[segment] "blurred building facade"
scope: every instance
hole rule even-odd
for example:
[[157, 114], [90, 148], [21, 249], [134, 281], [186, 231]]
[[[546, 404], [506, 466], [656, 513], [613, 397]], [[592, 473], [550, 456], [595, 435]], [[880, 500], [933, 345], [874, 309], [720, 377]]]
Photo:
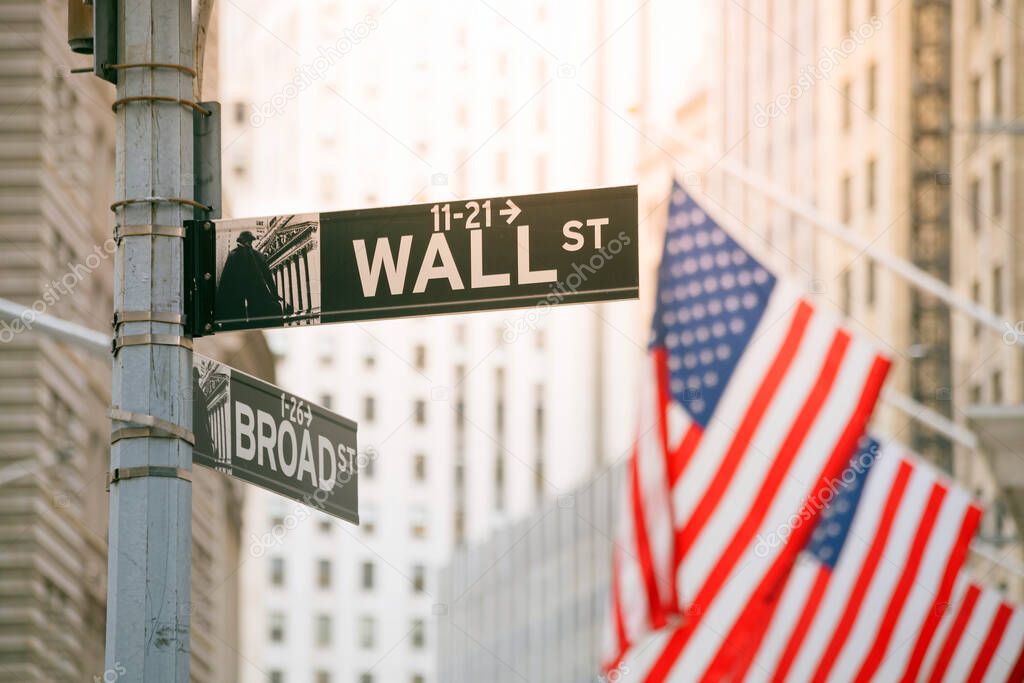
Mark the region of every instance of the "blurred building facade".
[[[1022, 559], [1019, 538], [1021, 477], [1002, 474], [1019, 471], [1019, 458], [1007, 444], [1021, 437], [1022, 354], [999, 334], [947, 309], [942, 302], [914, 291], [895, 275], [796, 216], [763, 191], [715, 168], [717, 159], [728, 158], [845, 225], [875, 247], [911, 262], [1010, 321], [1021, 321], [1020, 208], [1016, 203], [1024, 182], [1019, 162], [1021, 131], [1011, 123], [1024, 112], [1019, 68], [1024, 46], [1020, 3], [962, 1], [906, 3], [884, 0], [776, 3], [759, 0], [719, 5], [715, 18], [717, 38], [708, 56], [713, 69], [708, 101], [707, 160], [702, 160], [709, 212], [747, 237], [745, 242], [773, 267], [803, 281], [817, 300], [845, 316], [851, 327], [870, 333], [896, 360], [889, 384], [980, 437], [977, 450], [948, 440], [890, 405], [881, 405], [874, 421], [883, 434], [911, 445], [964, 482], [989, 507], [980, 536], [1013, 561]], [[1019, 593], [1021, 580], [997, 567], [984, 567], [996, 581]], [[971, 419], [980, 405], [990, 421]], [[654, 166], [665, 156], [653, 150]], [[667, 164], [682, 176], [679, 163]]]
[[[453, 551], [531, 513], [622, 456], [634, 424], [632, 403], [616, 399], [632, 391], [635, 368], [645, 341], [631, 303], [437, 317], [281, 331], [272, 342], [282, 355], [277, 376], [291, 390], [358, 421], [361, 461], [359, 529], [318, 516], [281, 498], [255, 493], [247, 502], [245, 538], [249, 557], [242, 569], [247, 594], [260, 597], [244, 605], [243, 681], [437, 682], [439, 570]], [[596, 97], [623, 111], [636, 98], [635, 70], [610, 69], [613, 54], [595, 50], [633, 10], [607, 2], [605, 11], [581, 13], [559, 3], [530, 1], [499, 12], [480, 2], [456, 2], [433, 6], [366, 2], [258, 3], [242, 12], [226, 4], [222, 12], [222, 70], [236, 75], [225, 86], [225, 185], [231, 184], [235, 216], [275, 215], [566, 189], [633, 182], [633, 146], [609, 145], [613, 115]], [[620, 32], [635, 67], [633, 26]]]
[[439, 679], [448, 683], [533, 681], [538, 682], [566, 683], [596, 680], [605, 638], [604, 625], [610, 591], [612, 544], [620, 520], [619, 495], [625, 468], [621, 461], [598, 473], [582, 487], [548, 501], [528, 517], [495, 531], [486, 541], [458, 548], [439, 576], [440, 601], [436, 608], [438, 625]]
[[[131, 670], [132, 662], [120, 662], [125, 671], [104, 671], [107, 499], [105, 488], [109, 461], [110, 362], [0, 321], [0, 682], [109, 680]], [[91, 63], [91, 58], [75, 58], [67, 47], [65, 3], [48, 0], [41, 2], [19, 1], [0, 4], [0, 242], [0, 296], [97, 330], [110, 331], [114, 242], [112, 213], [115, 143], [112, 87], [89, 75], [71, 75], [68, 70]], [[238, 557], [242, 492], [238, 484], [214, 472], [196, 470], [193, 486], [192, 680], [212, 683], [237, 679], [238, 622]], [[260, 334], [213, 339], [202, 351], [263, 377], [272, 377], [274, 363]]]

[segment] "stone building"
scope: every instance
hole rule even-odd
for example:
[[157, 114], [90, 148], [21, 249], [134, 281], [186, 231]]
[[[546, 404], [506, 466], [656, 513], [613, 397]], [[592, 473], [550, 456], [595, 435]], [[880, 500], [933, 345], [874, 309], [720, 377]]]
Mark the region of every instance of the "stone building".
[[[29, 331], [17, 334], [8, 322], [0, 322], [0, 681], [90, 681], [104, 676], [107, 497], [105, 489], [109, 458], [110, 361]], [[0, 6], [0, 296], [104, 332], [110, 331], [113, 267], [113, 213], [114, 136], [113, 87], [89, 75], [72, 75], [69, 69], [89, 64], [89, 58], [75, 57], [66, 46], [66, 4], [55, 0], [13, 0]], [[193, 487], [192, 681], [223, 682], [237, 679], [238, 624], [237, 619], [241, 487], [215, 472], [196, 470]], [[256, 375], [272, 377], [273, 361], [259, 333], [212, 339], [198, 349]]]

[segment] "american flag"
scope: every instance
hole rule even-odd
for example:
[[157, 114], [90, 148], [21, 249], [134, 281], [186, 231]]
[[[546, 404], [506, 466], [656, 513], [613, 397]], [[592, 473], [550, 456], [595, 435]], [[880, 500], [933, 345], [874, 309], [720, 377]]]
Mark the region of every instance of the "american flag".
[[1003, 599], [997, 591], [982, 586], [963, 575], [958, 581], [951, 601], [926, 657], [919, 680], [933, 682], [976, 681], [1021, 683], [1024, 679], [1024, 609]]
[[[630, 463], [625, 510], [614, 555], [607, 669], [615, 668], [648, 633], [666, 624], [709, 625], [718, 629], [731, 629], [760, 590], [790, 566], [821, 509], [814, 494], [842, 472], [865, 428], [891, 363], [870, 344], [844, 330], [835, 320], [775, 277], [715, 223], [678, 184], [674, 184], [660, 270], [640, 434]], [[663, 681], [686, 642], [673, 633], [647, 680]], [[791, 529], [789, 542], [758, 543]]]
[[[896, 444], [880, 447], [876, 440], [865, 437], [835, 496], [817, 524], [809, 542], [787, 578], [779, 599], [770, 603], [747, 633], [728, 633], [721, 641], [737, 638], [736, 645], [746, 650], [743, 658], [732, 659], [734, 680], [765, 681], [845, 680], [912, 681], [921, 679], [926, 654], [942, 621], [982, 512], [965, 491], [947, 481]], [[694, 646], [715, 647], [706, 633], [694, 639]], [[720, 658], [729, 649], [719, 648]], [[676, 664], [685, 667], [685, 657]]]

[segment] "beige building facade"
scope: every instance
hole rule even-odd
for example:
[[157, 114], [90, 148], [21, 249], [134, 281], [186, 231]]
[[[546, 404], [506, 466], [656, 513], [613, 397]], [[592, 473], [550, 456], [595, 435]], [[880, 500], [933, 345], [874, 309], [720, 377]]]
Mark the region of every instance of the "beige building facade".
[[[110, 361], [0, 321], [0, 682], [110, 680], [131, 671], [131, 661], [120, 662], [112, 672], [104, 669], [107, 499], [105, 488], [109, 459]], [[112, 203], [114, 166], [113, 88], [90, 75], [70, 75], [70, 68], [89, 64], [89, 58], [75, 58], [67, 48], [65, 2], [18, 0], [0, 6], [0, 296], [106, 333], [110, 330], [114, 249]], [[238, 484], [218, 474], [196, 469], [193, 487], [192, 681], [218, 682], [237, 680], [239, 528], [242, 492]], [[272, 378], [273, 362], [261, 335], [251, 334], [212, 339], [198, 349], [254, 374]]]
[[[664, 189], [647, 203], [651, 209], [668, 193], [668, 176], [672, 174], [704, 201], [709, 211], [775, 270], [801, 281], [818, 302], [844, 316], [851, 328], [870, 334], [896, 360], [888, 385], [958, 424], [978, 446], [947, 440], [889, 402], [880, 405], [873, 425], [881, 434], [912, 446], [951, 473], [988, 505], [980, 537], [1006, 564], [1020, 563], [1019, 526], [1024, 478], [1017, 446], [1021, 440], [1022, 354], [1011, 342], [1024, 328], [996, 332], [911, 289], [902, 280], [798, 216], [776, 199], [783, 194], [841, 223], [871, 245], [915, 264], [1015, 325], [1022, 317], [1020, 260], [1022, 175], [1021, 161], [1024, 103], [1020, 63], [1024, 50], [1021, 2], [968, 0], [910, 3], [893, 0], [845, 0], [838, 2], [747, 0], [714, 3], [715, 33], [708, 50], [707, 89], [681, 108], [672, 131], [650, 131], [642, 143], [642, 187], [659, 181]], [[1020, 577], [976, 555], [979, 575], [1020, 595]], [[774, 195], [741, 180], [721, 166], [726, 159], [773, 184]], [[707, 146], [704, 154], [693, 154], [693, 140]]]

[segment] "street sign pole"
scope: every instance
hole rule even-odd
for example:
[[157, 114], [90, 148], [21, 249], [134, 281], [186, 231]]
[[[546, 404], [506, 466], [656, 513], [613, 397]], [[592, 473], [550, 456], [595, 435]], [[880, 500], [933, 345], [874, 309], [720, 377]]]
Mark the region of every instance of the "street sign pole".
[[120, 681], [188, 682], [190, 644], [192, 352], [183, 323], [183, 220], [193, 218], [193, 138], [191, 8], [189, 0], [118, 0], [116, 204], [118, 247], [115, 260], [115, 334], [112, 387], [112, 436], [109, 504], [108, 581], [105, 665], [108, 671], [118, 671]]

